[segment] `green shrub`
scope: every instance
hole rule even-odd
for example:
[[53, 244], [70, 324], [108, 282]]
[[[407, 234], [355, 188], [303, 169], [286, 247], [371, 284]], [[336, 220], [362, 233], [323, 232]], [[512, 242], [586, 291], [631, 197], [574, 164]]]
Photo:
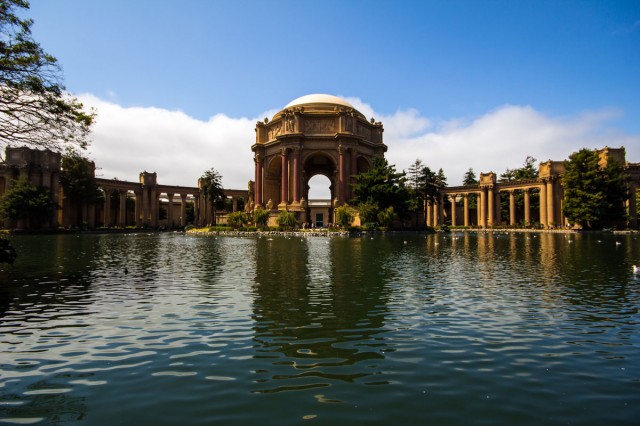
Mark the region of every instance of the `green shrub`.
[[355, 216], [356, 211], [348, 205], [344, 205], [339, 207], [335, 210], [336, 218], [336, 225], [346, 229], [353, 223]]
[[258, 208], [254, 210], [253, 216], [254, 224], [258, 227], [266, 227], [267, 225], [270, 214], [270, 211], [259, 208]]
[[227, 223], [234, 228], [239, 228], [245, 225], [250, 221], [249, 217], [246, 213], [242, 212], [234, 212], [228, 214], [227, 219]]
[[280, 227], [284, 227], [284, 228], [288, 227], [291, 228], [296, 226], [297, 224], [297, 219], [295, 213], [287, 211], [281, 211], [278, 216], [276, 220], [276, 221]]

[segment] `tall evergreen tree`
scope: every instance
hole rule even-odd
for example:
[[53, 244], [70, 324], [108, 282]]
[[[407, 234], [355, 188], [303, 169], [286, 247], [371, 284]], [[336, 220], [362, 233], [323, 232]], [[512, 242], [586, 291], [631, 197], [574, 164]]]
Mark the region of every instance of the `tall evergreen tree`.
[[200, 179], [200, 187], [205, 199], [209, 202], [213, 213], [212, 216], [213, 224], [216, 224], [216, 204], [224, 200], [226, 197], [222, 184], [222, 176], [213, 168], [211, 168], [202, 175]]
[[626, 183], [622, 165], [610, 157], [605, 167], [600, 166], [600, 154], [596, 151], [585, 148], [571, 155], [565, 162], [565, 171], [562, 178], [564, 194], [563, 212], [570, 222], [589, 229], [620, 225], [626, 218], [624, 203], [627, 197]]
[[[538, 177], [539, 172], [535, 165], [537, 159], [531, 156], [527, 156], [522, 167], [514, 169], [508, 169], [500, 175], [499, 180], [501, 182], [505, 182], [534, 179]], [[510, 207], [510, 201], [508, 196], [503, 196], [501, 199], [501, 218], [505, 223], [509, 223]], [[517, 213], [517, 216], [523, 217], [524, 213], [524, 193], [518, 190], [515, 194], [515, 205]], [[531, 200], [530, 211], [539, 211], [539, 196], [535, 196], [529, 199]]]
[[477, 176], [476, 175], [473, 169], [474, 168], [469, 168], [467, 172], [464, 174], [462, 183], [466, 186], [478, 184]]
[[396, 172], [395, 166], [389, 165], [386, 159], [376, 157], [370, 170], [366, 172], [356, 175], [356, 181], [354, 185], [354, 197], [351, 203], [358, 205], [365, 203], [376, 205], [379, 210], [384, 210], [392, 206], [400, 217], [406, 217], [409, 207], [410, 193], [406, 184], [407, 179], [404, 172]]

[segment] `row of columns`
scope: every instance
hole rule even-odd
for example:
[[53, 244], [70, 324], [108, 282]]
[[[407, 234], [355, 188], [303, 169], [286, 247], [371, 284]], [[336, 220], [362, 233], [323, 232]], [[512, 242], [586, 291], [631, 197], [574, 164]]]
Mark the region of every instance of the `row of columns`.
[[[152, 227], [157, 227], [159, 220], [159, 194], [156, 188], [151, 187], [133, 191], [135, 195], [135, 209], [134, 213], [135, 221], [135, 226], [140, 227], [147, 223]], [[107, 226], [114, 224], [122, 227], [126, 226], [126, 203], [128, 190], [117, 190], [119, 197], [119, 207], [115, 224], [111, 215], [111, 191], [107, 190], [104, 197], [103, 214], [104, 225]], [[180, 198], [180, 226], [186, 226], [186, 207], [188, 193], [179, 194]], [[175, 195], [174, 193], [167, 193], [169, 207], [167, 210], [167, 221], [172, 227], [174, 222], [173, 211], [173, 202]]]
[[[545, 227], [554, 227], [566, 224], [566, 219], [562, 212], [562, 190], [557, 183], [557, 180], [549, 178], [545, 180], [538, 186], [540, 197], [540, 224]], [[497, 225], [501, 223], [500, 212], [501, 206], [499, 192], [494, 186], [483, 186], [478, 193], [478, 198], [478, 226], [485, 228]], [[452, 226], [458, 226], [456, 214], [457, 198], [460, 194], [463, 199], [463, 226], [470, 226], [468, 197], [470, 193], [454, 194], [446, 194], [450, 202], [451, 220]], [[435, 226], [442, 224], [444, 202], [442, 198], [438, 203], [428, 203], [427, 212], [427, 226]], [[530, 197], [532, 188], [523, 188], [524, 200], [524, 221], [527, 225], [531, 223], [531, 202]], [[515, 189], [509, 189], [509, 225], [516, 225]]]

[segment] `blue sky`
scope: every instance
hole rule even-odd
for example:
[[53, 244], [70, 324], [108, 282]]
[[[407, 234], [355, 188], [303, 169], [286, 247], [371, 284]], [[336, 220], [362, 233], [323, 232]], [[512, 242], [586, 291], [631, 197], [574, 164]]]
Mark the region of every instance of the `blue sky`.
[[[34, 19], [33, 37], [62, 63], [67, 89], [99, 112], [91, 155], [106, 177], [134, 180], [141, 170], [157, 171], [160, 183], [191, 185], [209, 167], [220, 169], [226, 187], [244, 187], [251, 177], [255, 121], [276, 112], [291, 100], [310, 93], [326, 93], [345, 97], [366, 115], [383, 121], [389, 160], [402, 170], [418, 157], [432, 168], [443, 168], [451, 184], [458, 184], [466, 170], [503, 172], [507, 167], [519, 167], [527, 155], [562, 160], [580, 147], [626, 146], [628, 161], [640, 162], [640, 1], [356, 1], [128, 1], [32, 0], [28, 16]], [[121, 161], [125, 151], [135, 158]]]

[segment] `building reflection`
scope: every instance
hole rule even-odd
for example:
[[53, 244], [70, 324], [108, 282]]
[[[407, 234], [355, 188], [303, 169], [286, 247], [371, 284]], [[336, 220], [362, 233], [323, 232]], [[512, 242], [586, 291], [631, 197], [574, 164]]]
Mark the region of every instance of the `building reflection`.
[[349, 382], [363, 379], [377, 372], [371, 366], [383, 358], [384, 339], [378, 336], [384, 331], [384, 318], [387, 311], [384, 289], [384, 276], [375, 247], [369, 249], [362, 239], [338, 239], [315, 238], [293, 240], [282, 238], [265, 239], [261, 238], [255, 253], [256, 271], [254, 289], [253, 318], [255, 322], [255, 358], [261, 362], [255, 382], [259, 384], [255, 392], [265, 393], [330, 386], [334, 381]]

